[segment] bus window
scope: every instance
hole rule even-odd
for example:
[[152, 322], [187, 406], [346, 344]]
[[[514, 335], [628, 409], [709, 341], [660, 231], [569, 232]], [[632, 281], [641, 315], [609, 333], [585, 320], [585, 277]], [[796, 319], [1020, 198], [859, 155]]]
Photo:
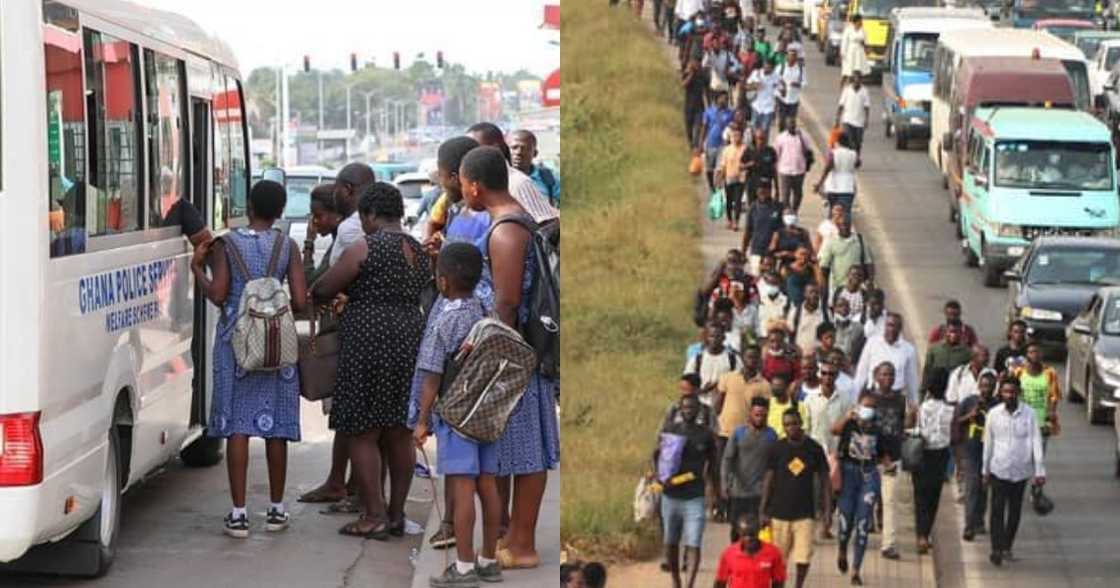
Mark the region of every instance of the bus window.
[[142, 229], [138, 149], [141, 117], [136, 116], [136, 94], [138, 74], [137, 49], [133, 44], [86, 28], [85, 38], [86, 80], [89, 136], [88, 150], [90, 158], [89, 175], [89, 197], [86, 204], [87, 229], [89, 236], [114, 234]]
[[228, 227], [229, 211], [229, 171], [231, 166], [230, 151], [229, 126], [227, 122], [229, 107], [225, 87], [224, 77], [221, 73], [216, 71], [214, 77], [215, 82], [213, 108], [213, 126], [214, 144], [213, 167], [213, 189], [214, 195], [212, 227], [217, 231]]
[[189, 185], [187, 158], [188, 148], [186, 122], [185, 78], [182, 61], [145, 49], [145, 58], [147, 117], [146, 134], [148, 147], [149, 177], [149, 227], [163, 227], [163, 220], [186, 192]]
[[48, 186], [49, 210], [48, 221], [51, 237], [50, 256], [55, 257], [85, 252], [86, 247], [85, 162], [86, 127], [82, 72], [81, 40], [79, 35], [47, 23], [43, 28], [47, 106]]
[[230, 209], [229, 213], [231, 217], [240, 217], [247, 215], [247, 198], [249, 186], [249, 176], [246, 151], [247, 145], [245, 130], [245, 121], [241, 88], [240, 82], [233, 78], [227, 78], [227, 92], [229, 97], [228, 108], [229, 133], [231, 161], [230, 173]]

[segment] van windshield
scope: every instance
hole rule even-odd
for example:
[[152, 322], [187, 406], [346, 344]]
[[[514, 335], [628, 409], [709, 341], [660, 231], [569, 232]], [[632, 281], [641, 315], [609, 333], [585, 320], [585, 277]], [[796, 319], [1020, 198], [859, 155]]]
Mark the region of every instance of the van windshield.
[[932, 73], [934, 57], [939, 35], [935, 33], [923, 33], [906, 35], [901, 50], [902, 70]]
[[892, 9], [902, 7], [914, 7], [933, 6], [936, 4], [930, 0], [866, 0], [859, 3], [858, 10], [864, 19], [888, 19]]
[[996, 142], [995, 181], [998, 186], [1013, 188], [1074, 190], [1110, 190], [1113, 184], [1111, 145], [1107, 143], [1014, 140]]

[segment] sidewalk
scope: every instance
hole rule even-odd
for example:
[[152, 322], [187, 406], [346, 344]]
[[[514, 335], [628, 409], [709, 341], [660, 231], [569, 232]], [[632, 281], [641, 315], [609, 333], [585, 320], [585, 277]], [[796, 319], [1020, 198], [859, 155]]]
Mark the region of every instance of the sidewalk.
[[[881, 535], [871, 534], [861, 572], [865, 586], [936, 587], [934, 560], [931, 556], [919, 556], [916, 551], [912, 485], [907, 477], [899, 483], [898, 497], [899, 503], [897, 538], [901, 560], [893, 561], [882, 558], [879, 554]], [[703, 176], [698, 176], [696, 183], [696, 197], [703, 225], [701, 252], [704, 257], [706, 276], [723, 259], [727, 251], [741, 247], [742, 231], [727, 231], [723, 220], [711, 221], [706, 218], [709, 193]], [[838, 550], [835, 540], [823, 541], [818, 537], [814, 542], [814, 555], [806, 585], [814, 587], [848, 585], [848, 580], [835, 569]], [[709, 522], [705, 529], [701, 563], [696, 586], [709, 586], [713, 583], [720, 553], [729, 542], [729, 525]], [[666, 585], [670, 583], [668, 576], [659, 570], [657, 561], [616, 568], [611, 571], [610, 582], [623, 586]], [[813, 186], [823, 167], [824, 158], [818, 148], [824, 132], [816, 117], [803, 115], [803, 127], [814, 139], [817, 164], [806, 179], [805, 186]], [[812, 232], [822, 219], [823, 209], [817, 196], [808, 192], [800, 211], [801, 225]], [[676, 49], [665, 43], [665, 57], [676, 66]], [[858, 222], [861, 210], [858, 203], [854, 211]], [[647, 9], [645, 16], [648, 22], [652, 16]], [[789, 566], [791, 581], [795, 567]]]
[[[542, 564], [534, 570], [507, 570], [503, 572], [504, 581], [501, 586], [518, 587], [531, 587], [554, 585], [558, 582], [560, 562], [560, 470], [550, 471], [537, 529], [537, 548]], [[440, 575], [446, 567], [455, 561], [455, 550], [433, 550], [428, 545], [428, 540], [439, 528], [439, 517], [436, 509], [432, 508], [426, 524], [424, 536], [416, 562], [411, 588], [429, 588], [429, 577]], [[476, 550], [481, 549], [481, 508], [476, 499], [476, 523], [475, 544]], [[443, 509], [443, 477], [436, 478], [441, 513]], [[429, 442], [428, 453], [435, 464], [435, 442]], [[427, 480], [422, 480], [423, 485], [428, 486]]]

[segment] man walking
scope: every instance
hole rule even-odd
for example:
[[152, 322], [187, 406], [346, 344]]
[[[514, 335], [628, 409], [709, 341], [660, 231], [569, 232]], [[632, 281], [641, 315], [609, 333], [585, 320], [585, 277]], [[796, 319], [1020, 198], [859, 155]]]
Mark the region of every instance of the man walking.
[[861, 267], [865, 278], [871, 280], [874, 276], [874, 261], [871, 248], [867, 244], [863, 236], [852, 229], [850, 217], [844, 216], [837, 221], [838, 235], [827, 242], [819, 253], [818, 276], [818, 283], [827, 286], [827, 299], [832, 300], [839, 289], [843, 288], [851, 267]]
[[[767, 254], [773, 236], [782, 226], [781, 205], [772, 199], [772, 186], [766, 178], [759, 182], [756, 195], [757, 199], [750, 207], [745, 224], [741, 249], [747, 253], [752, 275], [758, 276], [761, 257]], [[764, 286], [760, 285], [760, 291]]]
[[831, 497], [826, 456], [820, 444], [803, 434], [801, 413], [795, 408], [790, 408], [782, 415], [786, 437], [773, 444], [769, 452], [767, 471], [764, 478], [761, 504], [763, 525], [771, 524], [774, 542], [786, 560], [792, 560], [796, 565], [797, 588], [802, 588], [809, 570], [812, 555], [815, 515], [827, 517], [831, 511]]
[[889, 362], [894, 366], [895, 376], [892, 388], [905, 394], [909, 402], [917, 404], [919, 400], [918, 362], [914, 346], [902, 338], [903, 320], [900, 314], [891, 312], [887, 316], [883, 335], [869, 340], [862, 353], [855, 375], [856, 388], [861, 390], [874, 376], [873, 370], [883, 362]]
[[766, 471], [769, 448], [778, 440], [777, 433], [767, 425], [768, 401], [762, 395], [750, 399], [750, 416], [747, 424], [736, 427], [722, 455], [721, 472], [721, 495], [730, 504], [731, 542], [739, 539], [736, 522], [745, 517], [757, 523], [760, 512], [762, 482]]
[[728, 96], [726, 92], [720, 92], [715, 95], [715, 103], [704, 112], [701, 134], [704, 138], [705, 172], [710, 192], [715, 190], [714, 174], [719, 162], [719, 156], [723, 147], [723, 132], [733, 119], [734, 113], [728, 106]]
[[786, 60], [779, 66], [778, 71], [781, 82], [778, 91], [778, 112], [780, 128], [785, 128], [785, 121], [797, 119], [801, 94], [806, 82], [804, 67], [799, 60], [799, 51], [787, 47]]
[[763, 62], [763, 67], [752, 72], [747, 81], [746, 91], [757, 93], [752, 104], [752, 121], [755, 129], [764, 131], [768, 139], [775, 113], [777, 92], [781, 79], [774, 69], [774, 64], [768, 60]]
[[[962, 474], [965, 490], [965, 507], [963, 540], [971, 542], [976, 535], [985, 533], [983, 521], [988, 499], [988, 486], [981, 484], [984, 430], [987, 413], [1001, 401], [995, 393], [997, 375], [992, 369], [984, 367], [978, 379], [977, 393], [966, 397], [958, 403], [954, 420], [954, 436], [958, 444], [959, 470]], [[963, 366], [959, 369], [967, 370], [969, 366]]]
[[783, 205], [792, 208], [795, 212], [799, 210], [803, 195], [803, 186], [811, 155], [808, 139], [798, 127], [796, 116], [784, 118], [780, 124], [782, 131], [774, 141], [774, 148], [777, 155], [777, 170], [779, 182], [780, 198]]
[[989, 354], [988, 348], [981, 344], [974, 344], [971, 348], [971, 355], [968, 363], [960, 366], [950, 373], [949, 387], [946, 393], [946, 401], [952, 404], [959, 404], [969, 397], [978, 394], [979, 379], [987, 365]]
[[901, 446], [906, 430], [916, 424], [917, 404], [908, 400], [903, 394], [894, 387], [895, 375], [895, 366], [888, 361], [883, 361], [875, 367], [873, 392], [877, 397], [876, 409], [882, 431], [881, 443], [884, 460], [881, 469], [882, 528], [883, 532], [881, 554], [884, 558], [895, 560], [900, 558], [897, 548], [897, 519], [898, 499], [897, 490], [904, 482], [905, 472], [898, 467], [901, 456]]
[[870, 98], [866, 88], [862, 83], [862, 76], [857, 72], [852, 72], [851, 83], [844, 86], [839, 99], [838, 108], [835, 119], [835, 126], [843, 126], [843, 130], [851, 139], [853, 143], [852, 148], [856, 151], [857, 155], [861, 154], [862, 143], [865, 128], [869, 120], [870, 104]]
[[754, 204], [757, 197], [758, 187], [763, 183], [773, 184], [777, 179], [777, 172], [776, 168], [777, 154], [774, 148], [768, 144], [766, 132], [755, 129], [753, 133], [753, 142], [743, 153], [741, 162], [743, 171], [747, 174], [746, 199], [748, 207]]
[[1019, 524], [1026, 482], [1033, 478], [1033, 485], [1040, 486], [1045, 484], [1046, 476], [1041, 432], [1033, 408], [1019, 401], [1020, 381], [1013, 377], [1002, 381], [999, 391], [1002, 404], [989, 410], [984, 431], [982, 472], [985, 485], [989, 485], [992, 491], [990, 520], [991, 544], [990, 562], [1000, 567], [1004, 560], [1015, 561], [1012, 548]]
[[927, 351], [923, 365], [923, 374], [920, 390], [929, 390], [932, 374], [939, 369], [943, 369], [947, 373], [951, 373], [959, 367], [969, 362], [972, 356], [972, 352], [962, 341], [963, 328], [959, 320], [955, 320], [947, 325], [944, 341], [930, 345]]
[[1032, 408], [1042, 435], [1043, 451], [1047, 446], [1049, 437], [1060, 433], [1060, 425], [1058, 419], [1057, 403], [1061, 396], [1058, 374], [1054, 368], [1043, 364], [1043, 351], [1039, 342], [1033, 341], [1026, 346], [1026, 364], [1013, 373], [1020, 384], [1020, 391], [1023, 402]]
[[949, 300], [944, 307], [945, 322], [933, 328], [929, 334], [928, 341], [931, 345], [940, 342], [945, 336], [948, 326], [955, 321], [962, 325], [962, 340], [964, 345], [970, 347], [979, 341], [975, 331], [970, 325], [963, 323], [962, 314], [962, 307], [959, 301], [955, 300]]

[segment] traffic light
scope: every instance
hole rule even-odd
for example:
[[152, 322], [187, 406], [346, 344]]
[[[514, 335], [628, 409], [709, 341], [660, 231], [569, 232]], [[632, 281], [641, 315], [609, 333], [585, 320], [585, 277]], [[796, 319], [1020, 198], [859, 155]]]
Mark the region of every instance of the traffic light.
[[310, 59], [309, 55], [304, 55], [303, 58], [303, 69], [305, 73], [306, 73], [310, 72]]
[[358, 68], [358, 59], [356, 53], [350, 53], [350, 64], [352, 72], [356, 72]]
[[437, 63], [437, 67], [441, 69], [444, 68], [444, 57], [442, 51], [437, 51], [436, 58]]
[[393, 52], [393, 58], [394, 68], [395, 70], [399, 70], [401, 69], [400, 64], [400, 53], [398, 52]]

